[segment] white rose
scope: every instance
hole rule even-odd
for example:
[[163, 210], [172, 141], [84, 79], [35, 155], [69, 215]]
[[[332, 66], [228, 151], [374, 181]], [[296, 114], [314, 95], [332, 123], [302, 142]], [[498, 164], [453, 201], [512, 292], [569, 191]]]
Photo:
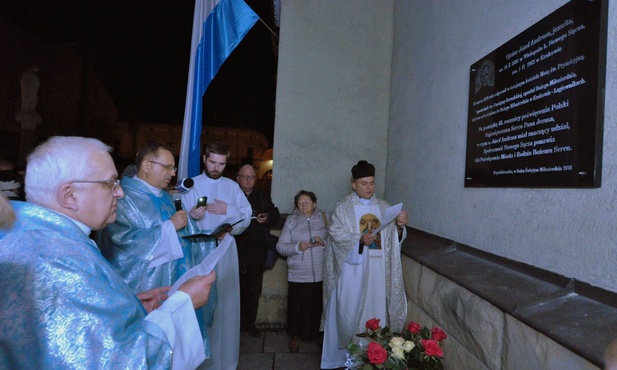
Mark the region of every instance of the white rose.
[[404, 351], [402, 347], [394, 347], [392, 350], [392, 356], [399, 359], [404, 359]]
[[405, 341], [403, 345], [403, 348], [405, 352], [409, 352], [410, 351], [414, 348], [415, 348], [415, 343], [412, 341]]
[[403, 338], [401, 337], [396, 336], [392, 338], [389, 343], [390, 347], [393, 348], [402, 347], [403, 343], [405, 342]]

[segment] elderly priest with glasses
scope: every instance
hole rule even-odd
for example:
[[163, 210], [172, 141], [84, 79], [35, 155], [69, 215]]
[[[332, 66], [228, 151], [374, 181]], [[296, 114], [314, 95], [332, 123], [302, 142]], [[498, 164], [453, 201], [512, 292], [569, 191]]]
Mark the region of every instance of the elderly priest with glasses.
[[[0, 369], [60, 369], [77, 368], [100, 369], [195, 369], [204, 359], [204, 349], [194, 309], [206, 303], [216, 273], [189, 280], [176, 292], [167, 298], [162, 289], [151, 290], [136, 296], [101, 254], [95, 242], [88, 237], [91, 231], [101, 229], [116, 219], [116, 202], [125, 195], [116, 178], [117, 172], [109, 152], [111, 148], [98, 140], [78, 137], [53, 137], [36, 148], [29, 157], [26, 173], [27, 202], [12, 202], [18, 219], [11, 229], [0, 236], [0, 292], [4, 298], [0, 303]], [[162, 302], [159, 308], [153, 309], [154, 305]]]

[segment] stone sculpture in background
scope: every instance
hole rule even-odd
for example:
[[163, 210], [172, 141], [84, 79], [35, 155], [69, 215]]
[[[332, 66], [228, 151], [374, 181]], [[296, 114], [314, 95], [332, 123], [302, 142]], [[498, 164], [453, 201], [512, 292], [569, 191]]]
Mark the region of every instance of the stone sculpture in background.
[[20, 82], [21, 90], [21, 108], [20, 112], [16, 114], [15, 119], [21, 124], [20, 154], [20, 158], [25, 158], [27, 154], [31, 152], [35, 145], [36, 141], [36, 135], [35, 131], [37, 126], [42, 122], [42, 117], [36, 110], [38, 102], [38, 92], [40, 85], [40, 81], [38, 75], [38, 67], [34, 65], [22, 74]]
[[22, 73], [20, 82], [21, 90], [21, 113], [35, 113], [37, 108], [38, 100], [38, 92], [40, 85], [40, 81], [38, 75], [38, 68], [35, 64], [29, 69]]

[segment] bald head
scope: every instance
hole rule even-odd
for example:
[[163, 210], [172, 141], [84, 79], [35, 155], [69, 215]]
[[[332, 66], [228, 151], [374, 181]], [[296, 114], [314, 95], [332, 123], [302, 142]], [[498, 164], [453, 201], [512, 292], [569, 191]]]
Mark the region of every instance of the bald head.
[[254, 188], [255, 182], [256, 173], [253, 167], [247, 164], [241, 167], [238, 173], [237, 178], [238, 183], [245, 194], [250, 194]]

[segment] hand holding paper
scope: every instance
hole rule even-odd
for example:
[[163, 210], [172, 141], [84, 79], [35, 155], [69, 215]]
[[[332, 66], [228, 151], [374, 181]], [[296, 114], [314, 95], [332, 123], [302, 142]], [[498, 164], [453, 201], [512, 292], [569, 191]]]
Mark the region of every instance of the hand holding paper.
[[399, 203], [386, 209], [383, 216], [381, 224], [381, 226], [373, 231], [372, 234], [377, 234], [393, 221], [397, 218], [402, 209], [403, 203]]
[[187, 281], [180, 286], [178, 290], [183, 292], [189, 295], [193, 304], [194, 309], [197, 309], [202, 306], [206, 304], [208, 300], [212, 285], [216, 279], [216, 272], [212, 271], [211, 273], [205, 276], [197, 276], [187, 280]]
[[210, 274], [220, 259], [225, 253], [231, 244], [233, 237], [227, 234], [214, 250], [198, 265], [190, 269], [175, 282], [168, 294], [170, 295], [177, 291], [180, 286], [189, 279], [196, 276], [204, 276]]
[[407, 211], [403, 210], [398, 214], [398, 215], [396, 218], [396, 223], [397, 227], [404, 227], [408, 222], [408, 215]]

